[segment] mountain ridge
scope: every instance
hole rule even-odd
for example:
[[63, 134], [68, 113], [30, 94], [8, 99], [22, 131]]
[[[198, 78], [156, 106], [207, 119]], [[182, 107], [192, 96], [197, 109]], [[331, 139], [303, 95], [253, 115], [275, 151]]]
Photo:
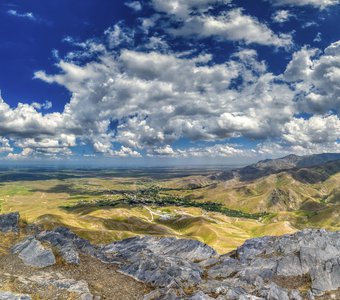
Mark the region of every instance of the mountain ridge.
[[290, 154], [286, 156], [280, 158], [274, 159], [267, 159], [259, 161], [258, 162], [244, 167], [221, 172], [217, 174], [209, 176], [211, 179], [224, 180], [230, 180], [236, 178], [238, 178], [243, 181], [249, 181], [273, 174], [276, 174], [285, 171], [289, 171], [293, 173], [301, 169], [305, 168], [309, 169], [315, 167], [319, 167], [328, 163], [333, 162], [340, 160], [340, 153], [323, 153], [321, 154], [316, 154], [303, 156], [299, 156], [294, 154]]

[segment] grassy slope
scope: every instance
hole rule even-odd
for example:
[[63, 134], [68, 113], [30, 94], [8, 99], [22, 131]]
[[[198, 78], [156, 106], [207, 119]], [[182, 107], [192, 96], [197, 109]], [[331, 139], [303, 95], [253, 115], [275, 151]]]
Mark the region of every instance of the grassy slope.
[[[79, 234], [97, 243], [102, 243], [141, 234], [166, 235], [198, 239], [212, 246], [221, 253], [230, 251], [250, 237], [266, 235], [278, 235], [292, 232], [298, 228], [317, 226], [332, 229], [340, 229], [339, 209], [340, 205], [340, 174], [336, 174], [322, 183], [314, 184], [304, 184], [283, 173], [262, 178], [250, 183], [243, 183], [238, 181], [220, 182], [213, 182], [202, 176], [192, 176], [185, 178], [165, 179], [156, 181], [163, 188], [170, 189], [168, 193], [201, 201], [210, 201], [223, 203], [228, 208], [251, 212], [272, 211], [271, 215], [261, 222], [254, 220], [231, 218], [217, 213], [205, 212], [197, 208], [163, 207], [123, 207], [93, 209], [95, 208], [83, 208], [69, 212], [59, 207], [80, 201], [104, 198], [119, 199], [119, 195], [113, 195], [109, 190], [136, 190], [148, 184], [149, 178], [96, 178], [9, 182], [0, 185], [0, 200], [2, 212], [19, 211], [24, 219], [30, 222], [39, 222], [48, 227], [63, 225], [70, 227]], [[277, 202], [272, 200], [274, 194]]]
[[[165, 208], [126, 207], [91, 209], [86, 208], [68, 212], [59, 207], [63, 205], [77, 202], [81, 199], [97, 199], [104, 196], [93, 195], [111, 188], [120, 189], [136, 189], [144, 184], [142, 180], [137, 182], [126, 179], [114, 179], [110, 180], [96, 179], [72, 179], [63, 181], [57, 180], [7, 183], [2, 185], [0, 189], [0, 199], [2, 199], [4, 212], [19, 211], [24, 219], [29, 222], [40, 222], [48, 228], [63, 225], [70, 227], [79, 234], [97, 243], [104, 243], [137, 235], [148, 234], [165, 236], [165, 235], [194, 238], [207, 243], [222, 253], [227, 252], [243, 243], [245, 239], [256, 236], [258, 231], [262, 233], [267, 231], [258, 229], [265, 225], [253, 220], [231, 218], [215, 213], [207, 213], [197, 208], [163, 207]], [[289, 228], [283, 232], [279, 230], [277, 233], [292, 232], [294, 228]]]

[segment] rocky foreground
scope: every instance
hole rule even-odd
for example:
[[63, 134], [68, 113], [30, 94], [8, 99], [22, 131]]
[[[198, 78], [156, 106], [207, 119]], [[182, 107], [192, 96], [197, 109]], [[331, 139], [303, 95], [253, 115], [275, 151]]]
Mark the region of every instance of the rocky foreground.
[[[77, 268], [89, 263], [89, 258], [93, 261], [99, 261], [108, 268], [116, 268], [119, 272], [145, 284], [149, 287], [147, 295], [140, 297], [145, 300], [162, 299], [189, 299], [193, 300], [208, 299], [258, 299], [281, 300], [318, 299], [340, 299], [340, 232], [328, 232], [324, 230], [304, 230], [292, 235], [251, 239], [232, 253], [220, 256], [210, 247], [198, 241], [177, 238], [139, 237], [132, 238], [106, 245], [97, 246], [79, 237], [66, 228], [61, 227], [51, 231], [46, 231], [31, 225], [19, 229], [19, 213], [0, 215], [0, 238], [13, 233], [19, 237], [10, 248], [11, 255], [17, 258], [28, 268], [29, 276], [22, 275], [15, 277], [26, 292], [48, 287], [56, 291], [47, 299], [123, 299], [119, 296], [109, 298], [102, 295], [94, 295], [86, 281], [67, 278], [58, 273], [45, 272], [49, 267], [56, 266], [61, 269], [71, 266]], [[3, 273], [0, 282], [0, 299], [34, 299], [34, 294], [20, 294], [17, 286], [15, 290], [6, 289], [9, 285], [5, 283], [4, 276], [12, 277], [17, 275]]]

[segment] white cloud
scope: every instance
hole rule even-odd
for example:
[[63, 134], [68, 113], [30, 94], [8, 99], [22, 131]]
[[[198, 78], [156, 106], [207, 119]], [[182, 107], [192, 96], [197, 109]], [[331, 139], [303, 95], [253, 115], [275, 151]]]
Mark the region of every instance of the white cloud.
[[[44, 113], [38, 110], [44, 107], [37, 103], [21, 104], [13, 108], [0, 99], [0, 136], [8, 140], [7, 149], [18, 147], [22, 149], [21, 153], [8, 156], [14, 158], [39, 155], [54, 157], [71, 154], [71, 148], [81, 143], [90, 143], [96, 153], [112, 157], [140, 157], [144, 153], [155, 156], [185, 157], [196, 156], [226, 157], [236, 155], [249, 155], [247, 151], [228, 144], [219, 144], [231, 137], [243, 137], [264, 142], [255, 152], [264, 152], [271, 147], [270, 142], [275, 140], [282, 149], [314, 151], [324, 146], [328, 149], [335, 148], [339, 137], [339, 119], [329, 110], [338, 108], [340, 104], [340, 62], [340, 42], [333, 43], [323, 51], [304, 47], [295, 53], [284, 74], [275, 75], [268, 71], [266, 63], [260, 60], [253, 49], [240, 49], [224, 62], [214, 63], [211, 54], [175, 53], [157, 48], [152, 51], [110, 50], [92, 41], [77, 44], [80, 49], [78, 53], [58, 62], [59, 73], [49, 75], [43, 71], [35, 72], [35, 78], [51, 84], [56, 83], [68, 89], [72, 96], [62, 113]], [[215, 143], [219, 145], [176, 149], [171, 145], [178, 139]], [[92, 60], [90, 55], [86, 64], [81, 64], [76, 61], [88, 49], [100, 49]], [[306, 120], [296, 117], [306, 112], [314, 115]]]
[[285, 79], [291, 82], [294, 82], [296, 90], [300, 97], [299, 104], [303, 107], [299, 108], [303, 111], [314, 113], [327, 113], [331, 110], [339, 111], [340, 105], [340, 41], [337, 41], [326, 48], [323, 53], [316, 49], [309, 49], [305, 47], [296, 53], [295, 53], [284, 74]]
[[16, 153], [9, 153], [7, 156], [8, 159], [25, 159], [31, 156], [32, 154], [33, 156], [34, 151], [32, 149], [26, 148], [21, 151], [22, 152]]
[[13, 150], [13, 149], [10, 144], [10, 142], [7, 138], [1, 137], [0, 138], [0, 153], [8, 152], [12, 152]]
[[142, 4], [138, 1], [131, 1], [133, 2], [129, 2], [125, 3], [126, 6], [132, 9], [137, 12], [142, 10]]
[[336, 5], [340, 3], [339, 0], [266, 0], [271, 2], [275, 5], [282, 6], [312, 6], [320, 9], [324, 9], [330, 6]]
[[128, 45], [133, 44], [134, 40], [134, 31], [126, 27], [123, 22], [120, 22], [116, 24], [111, 28], [107, 29], [105, 32], [110, 48], [114, 48], [123, 45]]
[[34, 102], [31, 104], [35, 109], [40, 110], [42, 109], [47, 110], [52, 108], [52, 102], [50, 101], [45, 101], [44, 103]]
[[28, 19], [32, 21], [37, 21], [37, 19], [33, 13], [32, 12], [20, 13], [18, 11], [11, 9], [12, 10], [8, 10], [7, 13], [12, 16], [20, 18], [24, 18]]
[[277, 10], [272, 16], [272, 20], [277, 23], [283, 23], [289, 21], [294, 15], [288, 10]]
[[326, 116], [313, 116], [307, 120], [302, 118], [294, 118], [284, 126], [284, 130], [283, 139], [284, 139], [291, 144], [298, 145], [309, 148], [310, 144], [324, 144], [328, 143], [335, 142], [340, 138], [340, 121], [338, 117], [334, 115], [330, 115]]
[[121, 150], [113, 151], [111, 151], [110, 154], [111, 156], [126, 157], [133, 157], [138, 158], [143, 156], [138, 152], [128, 147], [123, 146], [119, 149]]
[[318, 32], [316, 36], [313, 41], [314, 42], [321, 42], [322, 40], [322, 36], [321, 32]]
[[[36, 77], [50, 83], [56, 82], [66, 87], [73, 95], [63, 114], [64, 120], [76, 126], [71, 132], [78, 132], [78, 136], [90, 141], [97, 152], [110, 153], [114, 142], [133, 149], [152, 149], [159, 148], [181, 138], [193, 140], [217, 140], [235, 136], [244, 136], [254, 138], [264, 138], [270, 135], [278, 135], [282, 129], [282, 125], [288, 121], [294, 113], [293, 93], [287, 85], [276, 81], [276, 77], [267, 72], [265, 64], [257, 59], [257, 53], [253, 50], [245, 49], [235, 53], [227, 63], [211, 64], [211, 55], [201, 55], [190, 58], [179, 57], [175, 54], [162, 54], [155, 52], [146, 53], [127, 50], [122, 51], [118, 57], [106, 54], [101, 56], [99, 61], [89, 63], [83, 66], [74, 65], [70, 62], [61, 61], [58, 65], [62, 73], [55, 75], [48, 75], [41, 71], [36, 73]], [[111, 120], [117, 120], [117, 129], [109, 130]], [[232, 88], [235, 79], [242, 80], [237, 89]]]
[[307, 155], [325, 153], [333, 153], [340, 152], [340, 143], [335, 142], [320, 144], [308, 144], [308, 147], [299, 145], [295, 145], [283, 144], [278, 141], [273, 142], [265, 142], [257, 146], [253, 151], [249, 153], [249, 155], [257, 158], [261, 157], [266, 160], [269, 157], [282, 157], [290, 154], [303, 155]]
[[[34, 152], [38, 152], [46, 154], [59, 152], [70, 153], [69, 147], [76, 145], [76, 135], [71, 132], [77, 129], [72, 126], [72, 121], [67, 122], [65, 114], [56, 113], [52, 113], [44, 115], [36, 110], [37, 108], [37, 102], [31, 105], [19, 103], [17, 107], [11, 108], [0, 96], [0, 136], [2, 142], [7, 141], [3, 146], [8, 150], [12, 148], [9, 144], [9, 140], [13, 141], [13, 146], [31, 150], [23, 153]], [[49, 101], [42, 105], [49, 106]], [[20, 157], [16, 155], [12, 157]]]
[[148, 49], [154, 50], [165, 51], [169, 50], [170, 48], [168, 44], [165, 39], [164, 39], [160, 37], [159, 37], [154, 36], [150, 37], [148, 42], [146, 43], [144, 47]]
[[166, 13], [170, 15], [174, 15], [177, 17], [185, 19], [194, 11], [202, 13], [205, 12], [215, 5], [225, 5], [230, 3], [230, 0], [152, 0], [153, 7], [157, 11]]
[[292, 38], [290, 34], [276, 34], [266, 25], [260, 22], [257, 18], [243, 13], [242, 9], [238, 8], [227, 11], [223, 14], [216, 17], [214, 16], [194, 16], [185, 20], [183, 26], [177, 29], [170, 29], [169, 31], [175, 35], [205, 37], [214, 37], [226, 40], [242, 42], [246, 44], [258, 44], [279, 47], [290, 47], [292, 44]]
[[148, 154], [148, 156], [168, 157], [179, 158], [206, 157], [230, 157], [238, 155], [242, 155], [246, 153], [242, 149], [238, 149], [230, 145], [222, 145], [218, 144], [220, 145], [201, 147], [193, 147], [182, 149], [174, 149], [169, 145], [164, 146], [159, 148], [153, 149], [151, 153]]

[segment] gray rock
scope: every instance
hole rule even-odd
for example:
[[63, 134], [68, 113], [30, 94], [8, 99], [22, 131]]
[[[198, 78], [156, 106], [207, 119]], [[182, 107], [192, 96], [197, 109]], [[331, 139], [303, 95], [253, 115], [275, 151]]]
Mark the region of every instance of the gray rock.
[[152, 253], [142, 251], [140, 252], [136, 252], [135, 255], [125, 259], [126, 260], [120, 268], [121, 272], [156, 287], [165, 287], [174, 282], [180, 287], [187, 287], [196, 285], [201, 282], [203, 270], [193, 263], [179, 258], [166, 256], [159, 256]]
[[247, 295], [247, 291], [243, 288], [239, 287], [235, 287], [233, 288], [232, 288], [228, 291], [227, 296], [228, 299], [235, 300], [239, 299], [242, 295], [243, 296]]
[[19, 255], [17, 256], [27, 265], [39, 268], [42, 268], [53, 265], [56, 263], [55, 257], [51, 249], [45, 249], [40, 242], [33, 237], [28, 237], [13, 247], [12, 252]]
[[324, 263], [321, 263], [321, 265], [317, 265], [311, 269], [312, 289], [313, 293], [317, 295], [322, 295], [325, 291], [337, 290], [340, 286], [340, 268], [339, 259], [334, 258]]
[[0, 291], [0, 300], [31, 300], [31, 297], [29, 295], [21, 294], [15, 294], [11, 292], [4, 292]]
[[212, 279], [219, 278], [227, 278], [236, 272], [239, 272], [242, 268], [241, 264], [236, 260], [232, 258], [227, 258], [216, 264], [208, 270], [208, 274], [209, 278], [214, 278]]
[[142, 237], [135, 237], [111, 244], [103, 248], [105, 255], [113, 255], [122, 261], [121, 271], [125, 274], [129, 275], [139, 280], [150, 284], [156, 287], [165, 287], [174, 282], [180, 287], [193, 286], [201, 282], [203, 273], [203, 269], [194, 262], [202, 261], [210, 258], [217, 254], [214, 250], [208, 246], [198, 241], [173, 238]]
[[106, 263], [116, 263], [120, 264], [120, 271], [139, 280], [159, 288], [167, 286], [174, 283], [179, 287], [190, 286], [196, 285], [202, 281], [203, 269], [197, 263], [211, 258], [217, 255], [214, 249], [198, 241], [173, 238], [143, 237], [136, 237], [113, 243], [106, 246], [100, 247], [93, 246], [87, 241], [79, 237], [66, 228], [60, 227], [55, 230], [42, 232], [36, 237], [41, 241], [47, 241], [59, 251], [65, 260], [71, 263], [79, 263], [78, 251], [95, 257]]
[[328, 232], [324, 230], [307, 229], [291, 235], [286, 235], [279, 237], [268, 237], [253, 239], [245, 242], [237, 251], [237, 256], [244, 267], [237, 275], [237, 277], [250, 283], [258, 276], [269, 281], [275, 275], [287, 277], [302, 276], [310, 277], [312, 281], [312, 290], [315, 295], [320, 295], [327, 291], [336, 290], [340, 288], [340, 267], [339, 263], [340, 251], [340, 232]]
[[254, 283], [258, 277], [260, 277], [264, 279], [269, 279], [273, 277], [276, 273], [277, 266], [277, 262], [274, 258], [270, 258], [266, 259], [266, 258], [259, 257], [254, 259], [246, 266], [243, 266], [243, 268], [240, 272], [239, 275], [240, 279], [241, 279], [249, 283]]
[[44, 241], [48, 242], [57, 249], [62, 257], [67, 263], [79, 265], [80, 261], [79, 255], [73, 242], [73, 241], [66, 238], [61, 234], [59, 232], [51, 231], [42, 231], [37, 237], [40, 241]]
[[215, 299], [207, 295], [201, 291], [199, 292], [198, 292], [192, 296], [187, 299], [189, 300], [211, 300]]
[[305, 271], [302, 267], [300, 258], [299, 256], [295, 254], [290, 254], [292, 255], [285, 256], [281, 259], [279, 260], [277, 268], [277, 275], [282, 276], [298, 276], [302, 275], [306, 272]]
[[202, 283], [198, 286], [198, 289], [208, 294], [222, 295], [226, 295], [229, 290], [233, 285], [234, 287], [234, 283], [224, 282], [226, 281], [214, 280], [210, 280], [210, 279]]
[[241, 295], [239, 298], [239, 300], [265, 300], [265, 298], [261, 298], [253, 295], [249, 295], [249, 294], [247, 295]]
[[216, 255], [216, 251], [207, 245], [195, 240], [179, 239], [171, 237], [160, 238], [151, 236], [147, 236], [145, 237], [136, 237], [113, 243], [105, 247], [104, 251], [108, 253], [118, 253], [124, 256], [130, 256], [139, 251], [149, 251], [157, 255], [160, 255], [176, 257], [193, 262], [199, 262], [210, 258]]
[[280, 288], [279, 286], [274, 283], [271, 283], [269, 287], [268, 293], [266, 297], [267, 300], [290, 300], [288, 294], [288, 292], [284, 289]]
[[[66, 228], [62, 227], [52, 231], [45, 231], [38, 234], [36, 238], [40, 241], [48, 242], [60, 252], [65, 261], [75, 264], [79, 263], [79, 253], [83, 253], [99, 259], [105, 263], [118, 264], [121, 272], [143, 282], [149, 284], [158, 289], [146, 296], [145, 300], [158, 299], [191, 299], [182, 291], [186, 288], [194, 289], [196, 297], [210, 297], [206, 295], [218, 295], [220, 299], [239, 299], [300, 300], [301, 296], [297, 290], [290, 291], [282, 288], [273, 282], [276, 276], [290, 277], [301, 276], [311, 277], [312, 283], [312, 291], [314, 295], [320, 295], [328, 291], [337, 290], [340, 286], [340, 232], [328, 232], [324, 230], [305, 230], [294, 234], [277, 237], [267, 237], [252, 239], [245, 242], [231, 257], [227, 255], [218, 256], [214, 250], [206, 245], [197, 241], [173, 238], [147, 237], [136, 237], [117, 242], [104, 246], [93, 246], [90, 242], [79, 237]], [[15, 248], [19, 256], [25, 249], [36, 248], [36, 240], [32, 238], [19, 243]]]
[[306, 299], [309, 300], [315, 300], [315, 296], [313, 295], [312, 291], [308, 291], [307, 296], [306, 294]]
[[289, 296], [290, 300], [303, 300], [303, 298], [301, 296], [300, 292], [297, 290], [292, 290], [291, 292], [290, 290]]
[[19, 220], [20, 216], [18, 212], [13, 212], [15, 213], [12, 213], [0, 215], [0, 232], [10, 232], [10, 231], [14, 232], [18, 232], [19, 230]]
[[220, 262], [220, 259], [217, 257], [213, 257], [202, 261], [198, 263], [199, 266], [204, 268], [211, 267], [215, 265]]
[[74, 293], [78, 295], [80, 300], [92, 300], [94, 296], [90, 293], [88, 285], [84, 280], [77, 281], [77, 280], [66, 278], [62, 275], [57, 273], [54, 274], [45, 272], [31, 277], [30, 276], [29, 280], [37, 285], [47, 287], [52, 286], [57, 289], [64, 290], [70, 293]]
[[143, 297], [143, 300], [179, 300], [183, 299], [183, 297], [179, 298], [177, 290], [172, 288], [163, 288], [161, 289], [157, 289], [151, 292]]

